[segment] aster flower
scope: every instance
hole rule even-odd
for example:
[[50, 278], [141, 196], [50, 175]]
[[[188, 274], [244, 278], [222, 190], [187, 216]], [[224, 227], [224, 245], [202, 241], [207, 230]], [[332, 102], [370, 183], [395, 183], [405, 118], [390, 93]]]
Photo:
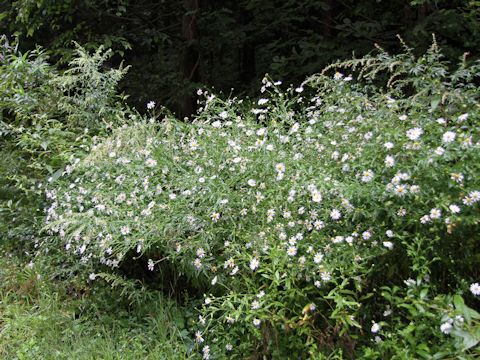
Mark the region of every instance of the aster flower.
[[447, 321], [447, 322], [442, 323], [440, 327], [441, 332], [447, 335], [450, 334], [453, 329], [453, 326], [451, 322]]
[[409, 129], [406, 133], [406, 135], [409, 139], [413, 141], [418, 140], [423, 133], [424, 133], [423, 129], [417, 127], [415, 128]]
[[473, 295], [478, 296], [480, 296], [480, 284], [478, 283], [472, 283], [470, 286], [470, 291]]
[[376, 333], [377, 333], [381, 330], [381, 326], [378, 323], [374, 322], [373, 323], [371, 327], [371, 332], [375, 334]]
[[214, 212], [211, 214], [211, 218], [213, 222], [218, 222], [220, 218], [220, 214], [218, 212]]
[[259, 264], [259, 262], [258, 258], [253, 258], [250, 262], [249, 266], [252, 271], [254, 271], [258, 268]]
[[451, 131], [446, 131], [442, 136], [442, 141], [447, 144], [453, 142], [455, 140], [456, 136], [455, 132]]
[[330, 217], [334, 220], [339, 220], [342, 216], [341, 212], [337, 209], [332, 209], [330, 213]]
[[288, 256], [294, 257], [297, 253], [297, 248], [294, 246], [292, 245], [288, 247], [287, 252]]

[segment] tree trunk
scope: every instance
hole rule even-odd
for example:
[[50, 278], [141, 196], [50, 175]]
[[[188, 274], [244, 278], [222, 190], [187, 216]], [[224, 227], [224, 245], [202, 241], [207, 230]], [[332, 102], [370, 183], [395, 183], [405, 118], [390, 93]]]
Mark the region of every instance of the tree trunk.
[[185, 12], [182, 19], [182, 34], [185, 40], [185, 45], [183, 50], [181, 62], [183, 82], [184, 88], [183, 86], [179, 107], [179, 115], [181, 118], [190, 116], [195, 112], [197, 105], [197, 99], [193, 83], [199, 82], [200, 78], [199, 66], [200, 56], [198, 47], [199, 37], [199, 33], [197, 23], [197, 19], [199, 8], [199, 0], [184, 0]]

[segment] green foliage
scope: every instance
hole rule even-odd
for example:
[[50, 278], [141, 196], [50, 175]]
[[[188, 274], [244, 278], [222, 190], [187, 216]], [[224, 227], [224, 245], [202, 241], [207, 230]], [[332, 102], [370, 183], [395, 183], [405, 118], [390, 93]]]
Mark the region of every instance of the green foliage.
[[16, 46], [9, 44], [4, 36], [1, 40], [0, 87], [0, 137], [1, 153], [0, 168], [2, 175], [0, 179], [0, 232], [3, 244], [10, 239], [17, 248], [22, 247], [14, 244], [20, 239], [35, 241], [35, 225], [41, 214], [43, 199], [43, 187], [49, 177], [55, 178], [60, 175], [57, 170], [89, 148], [93, 136], [104, 132], [113, 125], [117, 125], [129, 112], [121, 103], [122, 99], [115, 92], [115, 86], [126, 71], [122, 69], [105, 71], [100, 68], [110, 53], [100, 49], [91, 57], [82, 47], [77, 47], [77, 55], [71, 64], [71, 68], [64, 72], [59, 72], [48, 63], [45, 53], [39, 49], [23, 54], [19, 53]]
[[358, 72], [361, 83], [339, 72], [326, 76], [331, 68], [306, 80], [301, 86], [283, 89], [281, 83], [265, 77], [257, 104], [235, 98], [223, 99], [201, 90], [202, 106], [191, 125], [180, 122], [167, 112], [147, 115], [152, 119], [127, 123], [94, 146], [84, 160], [71, 162], [45, 192], [49, 202], [45, 230], [48, 235], [35, 254], [38, 262], [55, 264], [54, 273], [80, 284], [110, 283], [124, 288], [133, 300], [140, 291], [159, 288], [196, 308], [196, 314], [188, 317], [195, 350], [203, 359], [232, 357], [313, 358], [411, 359], [465, 358], [478, 356], [479, 316], [474, 309], [478, 304], [479, 234], [480, 173], [478, 88], [479, 66], [462, 60], [458, 68], [450, 72], [435, 42], [429, 51], [417, 58], [409, 48], [401, 55], [391, 55], [380, 49], [378, 54], [339, 63], [334, 66]]
[[[193, 96], [192, 88], [199, 82], [229, 93], [233, 87], [236, 92], [254, 94], [257, 83], [266, 72], [289, 83], [301, 81], [307, 76], [318, 71], [334, 60], [366, 55], [376, 42], [391, 52], [398, 52], [398, 45], [393, 36], [400, 34], [422, 52], [428, 47], [432, 33], [436, 33], [445, 54], [450, 59], [455, 59], [466, 51], [472, 51], [472, 56], [479, 56], [475, 49], [480, 48], [479, 6], [476, 0], [417, 0], [413, 1], [395, 0], [334, 1], [330, 0], [276, 1], [272, 0], [208, 1], [195, 1], [111, 0], [75, 2], [71, 0], [18, 0], [5, 2], [0, 15], [0, 32], [21, 38], [23, 45], [31, 49], [39, 44], [50, 50], [54, 60], [65, 64], [72, 59], [71, 41], [76, 40], [90, 51], [101, 45], [111, 48], [116, 56], [109, 61], [118, 64], [122, 56], [135, 67], [123, 83], [132, 103], [140, 108], [152, 98], [174, 110], [184, 95]], [[200, 57], [185, 58], [185, 49], [194, 46]], [[190, 27], [199, 29], [193, 39], [186, 35]], [[193, 69], [199, 70], [200, 79], [190, 79]], [[198, 4], [198, 9], [192, 10], [187, 3]], [[193, 63], [185, 70], [184, 61]], [[185, 18], [196, 19], [190, 23]]]
[[135, 307], [129, 306], [116, 294], [115, 290], [101, 289], [80, 293], [76, 289], [63, 287], [60, 283], [52, 282], [41, 268], [32, 264], [22, 267], [22, 260], [14, 257], [7, 260], [3, 258], [0, 262], [0, 357], [4, 359], [131, 359], [135, 358], [150, 359], [166, 358], [171, 359], [185, 359], [186, 350], [182, 333], [183, 319], [180, 308], [159, 294], [151, 293], [148, 302], [137, 303]]

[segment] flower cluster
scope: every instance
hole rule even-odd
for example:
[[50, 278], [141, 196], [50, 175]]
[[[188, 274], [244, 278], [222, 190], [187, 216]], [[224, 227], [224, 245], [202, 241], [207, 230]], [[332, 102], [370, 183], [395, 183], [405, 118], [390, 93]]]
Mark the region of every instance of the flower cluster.
[[[155, 272], [164, 260], [170, 262], [178, 273], [199, 280], [197, 289], [209, 294], [198, 308], [201, 315], [192, 334], [202, 358], [207, 359], [224, 354], [251, 351], [261, 344], [261, 336], [300, 334], [309, 338], [320, 337], [323, 321], [319, 310], [340, 306], [335, 296], [350, 296], [341, 311], [330, 319], [332, 327], [355, 329], [363, 326], [381, 340], [383, 326], [376, 322], [359, 323], [361, 307], [353, 289], [360, 293], [369, 286], [368, 275], [375, 272], [375, 263], [397, 251], [411, 256], [414, 242], [462, 238], [478, 220], [478, 204], [480, 200], [478, 132], [466, 122], [475, 118], [476, 114], [442, 113], [442, 121], [433, 113], [381, 93], [367, 95], [350, 82], [351, 78], [337, 73], [333, 79], [321, 78], [322, 84], [328, 84], [329, 92], [322, 94], [312, 85], [312, 95], [306, 95], [307, 84], [282, 92], [275, 83], [266, 79], [263, 84], [263, 98], [246, 113], [242, 101], [235, 99], [224, 101], [202, 90], [205, 101], [195, 121], [188, 125], [167, 117], [157, 124], [145, 122], [120, 129], [93, 149], [88, 157], [69, 166], [63, 177], [46, 192], [50, 205], [46, 212], [47, 227], [69, 259], [75, 259], [91, 274], [115, 270], [125, 260], [139, 261], [147, 270]], [[441, 332], [449, 334], [452, 322], [441, 324]], [[469, 288], [475, 296], [480, 293], [477, 283]], [[153, 109], [155, 104], [151, 101], [146, 107]]]

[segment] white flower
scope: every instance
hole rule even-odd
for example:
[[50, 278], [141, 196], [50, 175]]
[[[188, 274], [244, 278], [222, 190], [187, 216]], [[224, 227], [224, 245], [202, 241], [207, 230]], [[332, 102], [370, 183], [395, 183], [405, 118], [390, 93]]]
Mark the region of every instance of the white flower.
[[335, 80], [339, 80], [343, 78], [344, 75], [341, 73], [337, 71], [337, 73], [336, 71], [333, 77]]
[[388, 155], [387, 157], [386, 155], [385, 161], [385, 165], [388, 167], [393, 167], [395, 164], [395, 158], [392, 156]]
[[259, 136], [263, 136], [266, 135], [267, 131], [267, 129], [265, 128], [259, 128], [261, 129], [257, 130], [256, 134]]
[[262, 98], [258, 100], [258, 105], [266, 105], [264, 104], [268, 103], [269, 99], [263, 98]]
[[237, 275], [235, 274], [239, 271], [239, 267], [237, 266], [235, 266], [230, 273], [231, 276]]
[[212, 279], [211, 284], [211, 285], [215, 285], [216, 284], [218, 280], [218, 276], [216, 276]]
[[205, 360], [209, 360], [210, 358], [210, 349], [208, 345], [205, 345], [202, 350], [203, 355], [203, 359]]
[[313, 225], [316, 230], [321, 230], [324, 226], [324, 222], [319, 220], [316, 220]]
[[394, 232], [391, 230], [387, 230], [386, 232], [386, 236], [390, 238], [394, 236]]
[[258, 268], [259, 264], [259, 262], [258, 258], [253, 258], [250, 262], [250, 264], [249, 265], [251, 270], [254, 271]]
[[255, 318], [254, 320], [253, 318], [253, 325], [256, 327], [260, 327], [261, 321], [259, 319]]
[[404, 284], [405, 283], [407, 287], [411, 287], [416, 285], [416, 284], [415, 280], [414, 280], [410, 278], [406, 280], [404, 280]]
[[414, 128], [407, 130], [406, 135], [410, 140], [418, 140], [423, 133], [424, 133], [423, 129], [417, 127], [415, 128]]
[[275, 167], [277, 172], [285, 172], [285, 168], [286, 169], [284, 164], [282, 163], [277, 163]]
[[128, 226], [124, 226], [120, 228], [120, 232], [122, 235], [126, 235], [130, 233], [130, 228]]
[[340, 219], [342, 215], [340, 211], [336, 209], [332, 209], [330, 213], [330, 217], [334, 220], [338, 220]]
[[394, 146], [395, 145], [391, 142], [386, 142], [385, 144], [384, 142], [384, 147], [387, 149], [392, 149]]
[[318, 252], [320, 253], [316, 253], [314, 257], [314, 262], [318, 264], [318, 263], [322, 262], [323, 258], [324, 257], [322, 253]]
[[96, 274], [94, 273], [90, 273], [89, 275], [89, 279], [92, 280], [92, 281], [96, 279]]
[[430, 222], [431, 220], [430, 216], [429, 215], [425, 215], [421, 217], [420, 220], [420, 221], [422, 224], [426, 224]]
[[331, 274], [328, 272], [324, 271], [323, 270], [320, 274], [321, 279], [326, 282], [331, 280]]
[[316, 190], [312, 192], [312, 201], [318, 203], [322, 201], [322, 196], [320, 192]]
[[294, 123], [290, 131], [292, 133], [296, 133], [299, 129], [300, 128], [300, 124], [297, 122], [295, 123]]
[[399, 116], [399, 120], [404, 121], [407, 119], [407, 115], [404, 114], [404, 115]]
[[251, 305], [252, 310], [256, 310], [260, 308], [260, 304], [258, 300], [254, 300]]
[[432, 208], [434, 209], [431, 209], [430, 214], [430, 218], [433, 219], [437, 219], [441, 217], [441, 210], [436, 208]]
[[407, 187], [405, 185], [401, 184], [397, 185], [396, 185], [394, 190], [396, 195], [401, 197], [405, 196], [408, 191]]
[[249, 186], [254, 187], [255, 187], [257, 183], [256, 184], [256, 180], [252, 179], [249, 179], [247, 182]]
[[151, 110], [152, 109], [155, 107], [155, 102], [153, 101], [149, 101], [147, 104], [147, 109]]
[[435, 154], [439, 156], [442, 156], [444, 153], [445, 151], [446, 150], [441, 147], [437, 147], [435, 150]]
[[442, 136], [442, 141], [445, 143], [450, 143], [454, 141], [456, 137], [456, 136], [455, 132], [450, 131], [446, 131]]
[[444, 334], [448, 334], [452, 331], [453, 327], [451, 323], [449, 322], [445, 322], [441, 324], [440, 329]]
[[297, 248], [294, 246], [289, 246], [287, 250], [287, 253], [288, 255], [293, 257], [294, 256], [297, 254]]
[[217, 222], [220, 218], [220, 214], [216, 212], [214, 212], [211, 214], [211, 218], [213, 222]]
[[479, 201], [480, 201], [480, 191], [474, 190], [476, 191], [472, 191], [469, 193], [469, 197], [473, 200], [472, 201], [475, 203]]
[[198, 248], [196, 252], [197, 257], [201, 259], [202, 258], [206, 255], [206, 253], [204, 249], [202, 248]]
[[230, 344], [226, 344], [225, 347], [226, 351], [232, 351], [233, 347], [233, 345], [229, 343]]
[[478, 283], [472, 283], [470, 286], [470, 290], [472, 294], [476, 296], [480, 296], [480, 284]]
[[467, 119], [469, 115], [468, 113], [465, 113], [461, 115], [457, 118], [458, 122], [462, 122], [466, 120]]
[[194, 151], [198, 149], [198, 142], [194, 139], [192, 139], [189, 143], [190, 150]]
[[374, 322], [372, 325], [371, 330], [372, 333], [378, 333], [380, 331], [381, 327], [378, 323]]
[[195, 342], [199, 343], [199, 344], [204, 342], [204, 340], [202, 336], [201, 337], [201, 333], [200, 331], [196, 331], [195, 336]]
[[420, 187], [417, 185], [413, 185], [411, 186], [410, 187], [410, 192], [414, 194], [420, 192]]
[[458, 183], [462, 183], [464, 179], [464, 175], [461, 173], [452, 173], [451, 175], [451, 179]]
[[145, 162], [146, 166], [149, 167], [153, 167], [157, 165], [157, 161], [151, 158], [148, 158]]
[[362, 182], [366, 182], [365, 183], [369, 182], [373, 179], [374, 175], [373, 171], [369, 169], [365, 171], [363, 171], [362, 176]]
[[392, 250], [394, 246], [394, 244], [393, 243], [389, 241], [385, 241], [384, 243], [383, 241], [383, 246], [390, 250]]
[[371, 237], [371, 232], [369, 231], [364, 231], [362, 234], [362, 238], [365, 240], [369, 240]]
[[149, 271], [153, 271], [154, 269], [154, 263], [152, 259], [148, 259], [148, 263], [147, 266]]
[[202, 264], [200, 259], [198, 258], [196, 258], [193, 262], [194, 267], [198, 270], [199, 269], [202, 267]]
[[455, 214], [458, 213], [460, 213], [461, 210], [459, 206], [455, 204], [453, 204], [449, 206], [450, 211]]

